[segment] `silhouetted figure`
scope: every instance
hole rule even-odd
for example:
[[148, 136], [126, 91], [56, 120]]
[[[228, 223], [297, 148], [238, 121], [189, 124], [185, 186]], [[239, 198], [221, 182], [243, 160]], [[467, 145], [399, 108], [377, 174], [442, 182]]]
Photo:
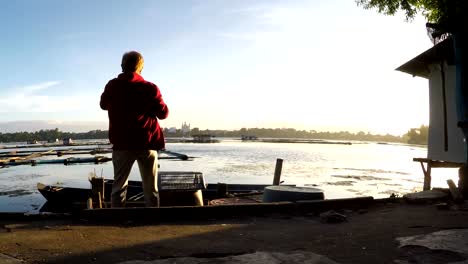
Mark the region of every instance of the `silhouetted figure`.
[[158, 157], [157, 150], [165, 149], [165, 143], [163, 133], [159, 126], [158, 119], [165, 119], [168, 115], [168, 108], [162, 98], [159, 88], [154, 84], [144, 80], [141, 74], [144, 64], [143, 56], [134, 50], [123, 54], [121, 66], [123, 73], [119, 74], [117, 78], [110, 80], [101, 96], [100, 107], [108, 111], [109, 123], [109, 138], [113, 146], [114, 183], [112, 187], [111, 202], [112, 207], [121, 207], [125, 206], [128, 183], [128, 177], [135, 160], [137, 160], [143, 185], [144, 197], [146, 206], [159, 206], [159, 198], [157, 185], [158, 165]]

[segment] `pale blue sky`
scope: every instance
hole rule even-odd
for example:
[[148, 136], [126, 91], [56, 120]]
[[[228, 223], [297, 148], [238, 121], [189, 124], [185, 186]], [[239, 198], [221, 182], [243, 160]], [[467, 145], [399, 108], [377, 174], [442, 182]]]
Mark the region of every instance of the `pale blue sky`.
[[99, 108], [99, 98], [105, 84], [120, 72], [120, 61], [123, 53], [130, 50], [139, 50], [145, 58], [144, 78], [158, 85], [170, 109], [170, 118], [161, 122], [163, 127], [179, 126], [184, 121], [202, 129], [239, 129], [243, 127], [291, 127], [299, 129], [369, 131], [373, 133], [403, 134], [409, 128], [428, 123], [428, 100], [427, 81], [394, 71], [398, 66], [432, 46], [425, 32], [424, 19], [419, 17], [411, 23], [406, 23], [403, 16], [389, 17], [356, 6], [354, 0], [238, 1], [219, 0], [179, 1], [93, 1], [89, 0], [53, 1], [16, 0], [3, 2], [0, 11], [0, 56], [3, 60], [0, 64], [0, 122], [42, 120], [57, 123], [99, 121], [105, 126], [107, 114]]

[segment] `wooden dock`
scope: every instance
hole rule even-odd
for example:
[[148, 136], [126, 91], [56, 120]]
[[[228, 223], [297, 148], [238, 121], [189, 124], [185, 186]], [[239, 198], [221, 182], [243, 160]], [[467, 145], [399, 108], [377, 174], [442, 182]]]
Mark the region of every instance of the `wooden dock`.
[[[90, 143], [67, 145], [52, 144], [34, 145], [8, 145], [0, 146], [0, 166], [1, 168], [5, 167], [23, 165], [31, 165], [33, 166], [43, 164], [62, 164], [67, 165], [85, 163], [93, 163], [97, 164], [107, 162], [112, 160], [112, 158], [101, 154], [111, 154], [113, 150], [109, 144], [98, 145], [95, 143]], [[195, 157], [190, 157], [184, 154], [164, 150], [159, 152], [159, 154], [163, 154], [158, 159], [185, 160], [191, 160]], [[68, 156], [72, 156], [72, 157], [57, 159], [42, 159], [46, 156], [55, 156], [59, 157]], [[81, 158], [73, 157], [75, 155], [87, 155], [88, 157]]]

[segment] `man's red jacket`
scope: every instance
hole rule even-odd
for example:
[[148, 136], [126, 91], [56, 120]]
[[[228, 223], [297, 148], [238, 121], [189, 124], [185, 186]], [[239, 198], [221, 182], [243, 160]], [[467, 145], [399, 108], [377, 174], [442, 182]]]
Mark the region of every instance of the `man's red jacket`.
[[145, 81], [142, 76], [136, 73], [122, 73], [117, 78], [110, 80], [101, 96], [100, 105], [101, 108], [108, 111], [109, 123], [109, 138], [114, 150], [160, 150], [165, 148], [165, 143], [163, 133], [158, 123], [158, 119], [165, 119], [168, 115], [169, 110], [167, 106], [164, 102], [158, 87], [153, 83]]

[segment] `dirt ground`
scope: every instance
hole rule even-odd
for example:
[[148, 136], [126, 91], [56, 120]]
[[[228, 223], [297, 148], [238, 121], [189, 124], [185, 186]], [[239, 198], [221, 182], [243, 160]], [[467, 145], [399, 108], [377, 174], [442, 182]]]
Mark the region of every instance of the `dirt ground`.
[[[22, 260], [26, 263], [117, 263], [129, 260], [151, 260], [164, 258], [188, 256], [197, 257], [217, 257], [264, 251], [282, 252], [307, 251], [323, 255], [339, 263], [395, 263], [394, 260], [401, 259], [414, 263], [430, 263], [415, 255], [420, 254], [431, 254], [426, 251], [422, 253], [415, 249], [399, 249], [396, 237], [424, 234], [440, 230], [468, 228], [468, 211], [457, 209], [440, 209], [433, 205], [379, 204], [363, 210], [343, 211], [347, 218], [346, 222], [333, 224], [323, 223], [318, 215], [303, 215], [299, 216], [275, 215], [264, 217], [246, 217], [237, 219], [181, 222], [168, 222], [149, 225], [123, 224], [93, 224], [75, 219], [52, 219], [28, 222], [17, 220], [0, 220], [0, 251], [3, 255]], [[445, 263], [462, 260], [466, 257], [446, 252], [433, 252], [437, 255], [431, 263]]]

